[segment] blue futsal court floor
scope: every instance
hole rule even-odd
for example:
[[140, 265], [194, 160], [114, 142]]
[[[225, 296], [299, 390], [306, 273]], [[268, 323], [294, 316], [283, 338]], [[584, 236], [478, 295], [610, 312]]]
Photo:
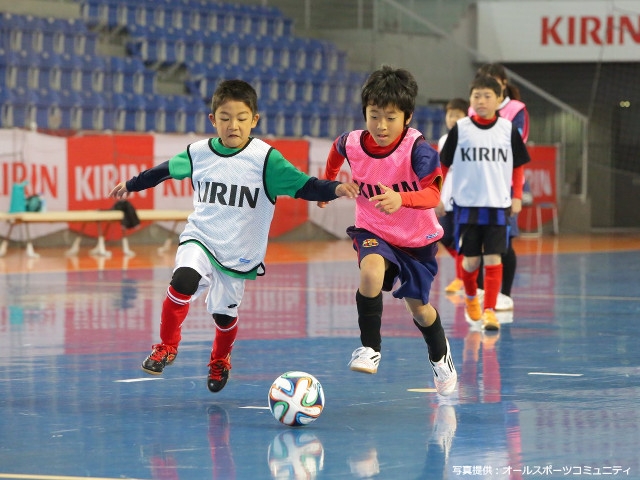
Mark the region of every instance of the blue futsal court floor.
[[[376, 376], [351, 372], [346, 365], [359, 341], [354, 297], [359, 276], [350, 243], [338, 240], [325, 258], [271, 258], [266, 276], [247, 284], [229, 382], [222, 392], [212, 395], [206, 388], [207, 363], [214, 329], [202, 298], [194, 303], [183, 328], [183, 341], [176, 361], [159, 377], [145, 375], [139, 366], [158, 339], [160, 309], [171, 273], [172, 255], [157, 257], [153, 250], [128, 260], [116, 254], [110, 259], [64, 259], [58, 251], [41, 250], [42, 259], [26, 261], [19, 250], [0, 260], [0, 479], [221, 479], [522, 479], [614, 477], [640, 479], [640, 280], [640, 237], [625, 237], [626, 248], [614, 239], [597, 249], [564, 248], [561, 237], [550, 247], [541, 240], [519, 240], [514, 316], [504, 315], [499, 337], [485, 335], [465, 322], [462, 298], [442, 293], [454, 274], [451, 258], [440, 254], [440, 273], [432, 291], [432, 303], [441, 313], [460, 379], [455, 395], [443, 399], [435, 393], [424, 342], [400, 301], [385, 294], [382, 361]], [[275, 377], [288, 370], [303, 370], [316, 376], [325, 388], [325, 412], [312, 425], [295, 429], [278, 424], [267, 408], [267, 393]]]

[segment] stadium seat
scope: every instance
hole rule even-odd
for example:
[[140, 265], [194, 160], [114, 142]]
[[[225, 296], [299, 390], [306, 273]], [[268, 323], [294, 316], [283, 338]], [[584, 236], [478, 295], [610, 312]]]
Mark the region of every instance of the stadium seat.
[[[110, 121], [111, 116], [107, 115], [106, 98], [104, 94], [100, 94], [96, 92], [81, 92], [81, 104], [82, 112], [80, 120], [81, 120], [81, 129], [86, 130], [95, 130], [99, 131], [109, 129], [113, 127]], [[72, 128], [77, 129], [77, 126], [72, 126]]]
[[204, 19], [205, 30], [214, 33], [221, 33], [225, 32], [225, 13], [223, 9], [214, 7], [201, 12], [204, 15], [206, 15]]
[[196, 31], [200, 31], [204, 29], [204, 22], [203, 18], [207, 18], [198, 10], [194, 9], [189, 9], [183, 13], [183, 17], [186, 14], [187, 18], [182, 20], [184, 21], [186, 26], [191, 29]]
[[273, 65], [283, 69], [295, 68], [294, 61], [294, 57], [296, 46], [296, 42], [297, 40], [292, 37], [278, 37], [274, 39], [274, 54]]
[[143, 132], [148, 131], [147, 124], [152, 122], [152, 119], [147, 119], [146, 102], [145, 96], [131, 93], [123, 94], [112, 94], [111, 98], [112, 106], [112, 111], [114, 115], [114, 129], [118, 131], [128, 131]]
[[91, 29], [98, 27], [100, 19], [100, 3], [96, 0], [83, 0], [79, 2], [80, 8], [80, 16], [84, 22], [87, 27]]
[[325, 104], [312, 104], [309, 108], [309, 114], [305, 118], [305, 123], [304, 128], [305, 134], [314, 137], [327, 137], [329, 132], [329, 107]]
[[2, 47], [8, 51], [25, 51], [28, 47], [28, 36], [25, 32], [24, 22], [25, 23], [24, 17], [10, 13], [1, 13], [0, 20], [1, 24], [0, 33], [2, 36]]
[[5, 128], [11, 128], [16, 126], [14, 122], [14, 109], [16, 102], [15, 96], [11, 89], [4, 87], [0, 87], [0, 127]]

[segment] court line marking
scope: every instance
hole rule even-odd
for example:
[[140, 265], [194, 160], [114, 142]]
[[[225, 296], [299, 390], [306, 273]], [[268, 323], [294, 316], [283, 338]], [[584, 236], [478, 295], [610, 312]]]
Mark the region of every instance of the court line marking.
[[270, 407], [260, 406], [241, 406], [237, 408], [246, 409], [257, 409], [268, 410], [269, 408]]
[[123, 379], [119, 380], [115, 380], [114, 383], [128, 383], [141, 382], [148, 381], [161, 380], [165, 380], [161, 377], [139, 377], [141, 378]]
[[528, 372], [528, 375], [532, 375], [553, 376], [559, 376], [576, 377], [580, 377], [584, 375], [582, 374], [561, 373], [549, 372]]
[[435, 393], [438, 391], [434, 388], [410, 388], [406, 390], [409, 392], [428, 393]]
[[[48, 475], [15, 474], [6, 474], [0, 473], [0, 479], [11, 479], [16, 480], [20, 479], [27, 480], [122, 480], [122, 477], [111, 477], [107, 478], [103, 477], [86, 477], [70, 476]], [[133, 478], [129, 477], [127, 480], [140, 480]]]

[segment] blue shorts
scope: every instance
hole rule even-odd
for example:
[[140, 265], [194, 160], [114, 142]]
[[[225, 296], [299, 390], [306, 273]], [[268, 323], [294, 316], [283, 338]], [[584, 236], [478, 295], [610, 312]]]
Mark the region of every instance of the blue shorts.
[[358, 265], [368, 254], [377, 254], [383, 257], [391, 264], [385, 273], [382, 290], [390, 292], [397, 280], [401, 281], [399, 288], [392, 292], [393, 296], [400, 299], [405, 298], [419, 299], [425, 304], [429, 303], [430, 289], [438, 270], [438, 264], [436, 260], [437, 243], [418, 248], [402, 248], [389, 244], [384, 240], [369, 231], [351, 226], [347, 229], [347, 233], [353, 241], [353, 246], [358, 255]]

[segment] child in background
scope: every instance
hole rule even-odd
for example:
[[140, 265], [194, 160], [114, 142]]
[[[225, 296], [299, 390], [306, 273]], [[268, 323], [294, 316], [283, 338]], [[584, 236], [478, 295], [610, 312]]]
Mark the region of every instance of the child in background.
[[[451, 197], [451, 191], [452, 171], [450, 170], [443, 183], [441, 194], [441, 200], [439, 204], [436, 208], [436, 213], [445, 233], [440, 242], [447, 250], [454, 260], [456, 276], [454, 280], [445, 288], [445, 293], [457, 293], [465, 288], [462, 279], [462, 256], [458, 255], [454, 237], [453, 203]], [[452, 128], [459, 119], [466, 117], [469, 109], [469, 101], [462, 98], [454, 98], [448, 102], [445, 108], [445, 123], [448, 131]], [[438, 151], [441, 151], [447, 137], [447, 133], [438, 140]]]
[[354, 181], [360, 186], [360, 194], [356, 200], [355, 225], [346, 229], [358, 256], [360, 279], [356, 300], [362, 347], [355, 350], [349, 363], [351, 370], [373, 374], [377, 372], [381, 356], [381, 327], [383, 308], [382, 291], [390, 291], [396, 282], [400, 282], [399, 288], [393, 292], [393, 297], [403, 299], [415, 325], [421, 332], [427, 345], [429, 362], [433, 371], [436, 390], [441, 395], [449, 395], [456, 389], [457, 377], [450, 349], [438, 312], [429, 302], [430, 288], [439, 267], [436, 260], [437, 244], [443, 233], [434, 211], [440, 200], [441, 170], [437, 152], [429, 145], [419, 131], [408, 127], [414, 111], [418, 87], [414, 77], [406, 70], [384, 66], [371, 74], [361, 91], [362, 107], [367, 129], [347, 132], [336, 139], [328, 156], [325, 173], [327, 179], [335, 179], [345, 159], [349, 162]]
[[[482, 326], [487, 330], [498, 330], [500, 326], [495, 314], [496, 303], [502, 279], [501, 255], [507, 250], [509, 217], [521, 210], [523, 179], [523, 167], [530, 159], [522, 138], [515, 125], [497, 114], [502, 92], [500, 84], [491, 76], [477, 76], [472, 83], [470, 90], [470, 104], [475, 114], [458, 121], [449, 133], [441, 152], [441, 160], [445, 176], [451, 167], [455, 165], [452, 187], [456, 233], [460, 254], [464, 255], [462, 272], [466, 298], [466, 313], [473, 322], [482, 321]], [[477, 295], [477, 278], [481, 259], [484, 263], [485, 292], [484, 299], [484, 313]]]
[[207, 311], [212, 315], [216, 331], [209, 360], [208, 387], [211, 392], [218, 392], [226, 385], [231, 367], [231, 352], [238, 332], [238, 310], [244, 294], [245, 282], [264, 274], [264, 260], [270, 227], [277, 197], [283, 195], [313, 201], [329, 201], [341, 196], [355, 198], [359, 191], [357, 185], [317, 179], [300, 171], [268, 144], [249, 135], [259, 120], [256, 92], [251, 85], [241, 80], [228, 80], [220, 83], [213, 95], [210, 120], [219, 137], [201, 140], [189, 145], [185, 151], [113, 188], [110, 197], [123, 198], [134, 192], [154, 187], [166, 180], [190, 178], [194, 189], [193, 202], [194, 208], [180, 237], [173, 274], [161, 312], [160, 339], [142, 365], [142, 369], [148, 374], [162, 374], [164, 367], [175, 360], [181, 338], [181, 327], [191, 304], [202, 292], [206, 292]]
[[[477, 71], [477, 75], [487, 75], [496, 79], [502, 87], [501, 101], [498, 110], [500, 116], [512, 122], [518, 130], [525, 144], [528, 140], [529, 130], [529, 115], [525, 105], [521, 100], [519, 89], [511, 83], [503, 65], [496, 63], [489, 63], [481, 66]], [[512, 239], [519, 236], [518, 214], [511, 214], [509, 225], [509, 240], [507, 250], [502, 256], [503, 272], [501, 289], [496, 306], [496, 310], [513, 310], [514, 303], [511, 297], [511, 291], [517, 266], [517, 258]], [[482, 271], [479, 272], [478, 283], [480, 289], [484, 286]], [[525, 178], [524, 191], [530, 190]]]

